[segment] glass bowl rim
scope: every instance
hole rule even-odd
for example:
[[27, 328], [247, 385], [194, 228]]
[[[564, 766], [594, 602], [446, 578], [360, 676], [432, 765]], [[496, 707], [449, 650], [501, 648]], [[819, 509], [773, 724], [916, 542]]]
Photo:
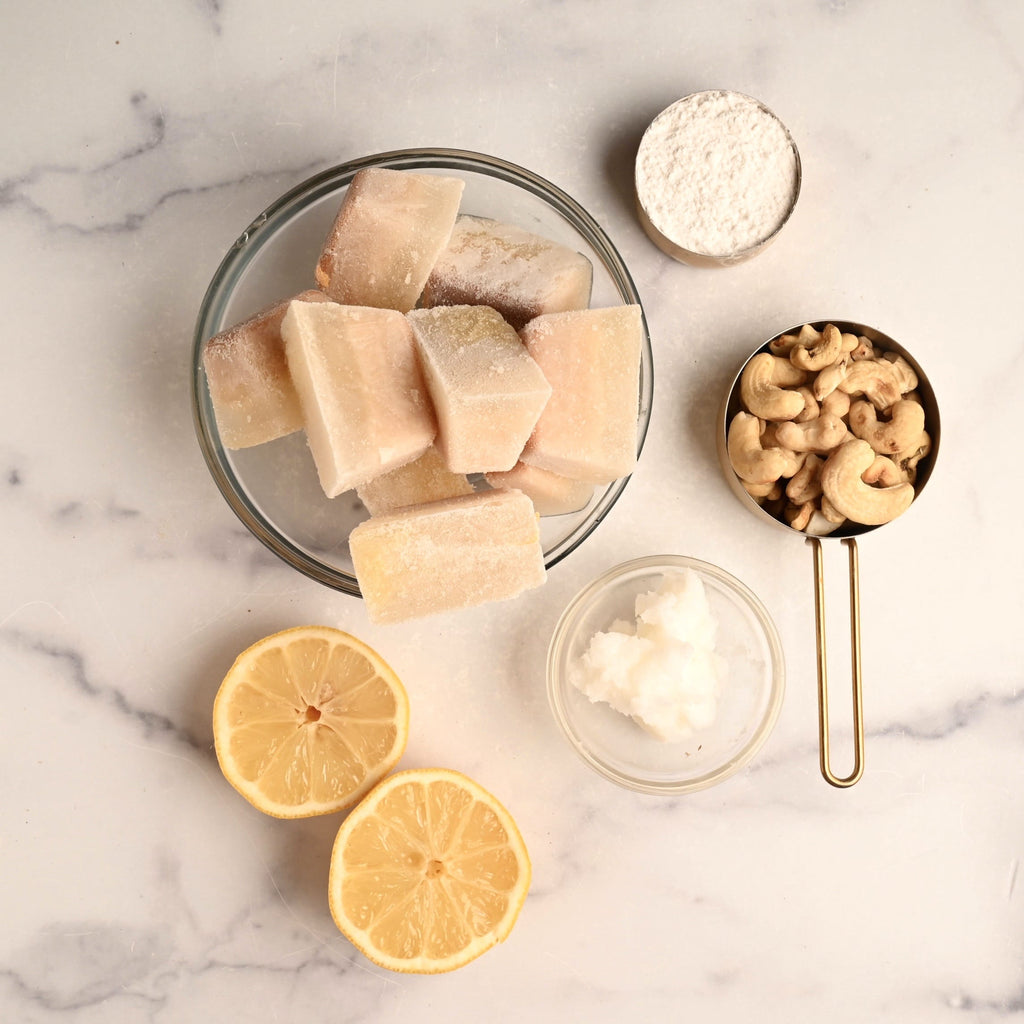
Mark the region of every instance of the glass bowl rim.
[[[268, 521], [248, 497], [229, 464], [217, 430], [205, 384], [202, 355], [206, 340], [217, 332], [209, 327], [219, 323], [235, 286], [255, 256], [293, 214], [330, 193], [348, 185], [356, 173], [365, 168], [462, 170], [477, 173], [515, 185], [544, 202], [565, 220], [594, 250], [624, 303], [640, 306], [643, 337], [639, 378], [637, 456], [642, 452], [649, 427], [653, 397], [653, 356], [646, 313], [637, 288], [623, 260], [607, 233], [581, 204], [557, 186], [528, 169], [495, 156], [454, 148], [410, 148], [373, 153], [323, 169], [288, 190], [260, 212], [237, 238], [218, 265], [201, 302], [193, 331], [190, 391], [193, 425], [206, 465], [220, 493], [240, 521], [266, 547], [292, 567], [325, 586], [360, 598], [361, 592], [353, 575], [328, 565], [298, 546]], [[551, 568], [577, 548], [594, 531], [614, 505], [631, 478], [628, 474], [609, 485], [587, 517], [545, 556], [545, 568]]]
[[[628, 789], [654, 795], [680, 795], [706, 789], [734, 775], [751, 761], [771, 734], [781, 712], [786, 684], [785, 661], [780, 634], [775, 623], [763, 602], [747, 585], [719, 566], [686, 555], [662, 554], [632, 559], [609, 568], [576, 593], [560, 615], [549, 643], [546, 666], [548, 700], [553, 715], [563, 734], [578, 756], [600, 775]], [[576, 620], [611, 585], [629, 575], [667, 569], [689, 568], [717, 582], [752, 613], [764, 636], [770, 657], [770, 687], [766, 708], [749, 739], [735, 755], [700, 775], [686, 780], [657, 781], [630, 775], [613, 767], [594, 754], [581, 736], [570, 727], [562, 691], [571, 685], [559, 669]]]

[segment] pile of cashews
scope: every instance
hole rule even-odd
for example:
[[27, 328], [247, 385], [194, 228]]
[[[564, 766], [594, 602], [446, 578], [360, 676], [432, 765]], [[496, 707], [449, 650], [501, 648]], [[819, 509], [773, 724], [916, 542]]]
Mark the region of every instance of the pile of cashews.
[[906, 359], [896, 353], [882, 351], [865, 337], [842, 332], [830, 323], [821, 332], [805, 324], [797, 334], [780, 335], [746, 364], [739, 380], [741, 409], [729, 423], [727, 445], [730, 463], [746, 492], [773, 516], [810, 535], [828, 535], [848, 522], [873, 527], [891, 521], [907, 510], [914, 498], [917, 465], [931, 450], [931, 439], [925, 428], [925, 411], [917, 392], [918, 376]]

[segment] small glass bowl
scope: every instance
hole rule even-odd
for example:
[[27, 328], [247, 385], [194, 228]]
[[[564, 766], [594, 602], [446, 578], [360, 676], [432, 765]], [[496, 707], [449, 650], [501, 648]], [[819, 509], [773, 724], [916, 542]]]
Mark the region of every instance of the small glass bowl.
[[[193, 340], [192, 381], [193, 416], [200, 446], [217, 487], [241, 521], [266, 546], [293, 567], [326, 586], [361, 597], [348, 548], [348, 533], [368, 515], [352, 491], [330, 500], [323, 493], [302, 431], [249, 449], [227, 450], [220, 440], [202, 360], [204, 345], [210, 337], [281, 299], [316, 286], [312, 275], [324, 240], [354, 175], [364, 168], [375, 167], [458, 176], [466, 182], [460, 211], [511, 223], [582, 252], [594, 265], [592, 307], [642, 303], [630, 274], [610, 239], [590, 214], [571, 197], [536, 174], [495, 157], [453, 149], [422, 149], [387, 152], [351, 161], [316, 174], [275, 201], [250, 224], [223, 259], [208, 288], [199, 311]], [[601, 522], [625, 488], [628, 476], [598, 489], [586, 507], [576, 513], [541, 519], [541, 540], [548, 568], [573, 551]], [[637, 455], [642, 449], [650, 418], [653, 389], [653, 362], [646, 318], [638, 384]]]
[[[732, 776], [755, 756], [773, 729], [781, 709], [785, 684], [784, 658], [778, 631], [763, 604], [749, 588], [720, 568], [690, 557], [658, 554], [617, 565], [593, 581], [570, 602], [556, 626], [548, 652], [547, 679], [549, 701], [554, 716], [576, 753], [599, 774], [624, 787], [649, 794], [682, 794], [707, 788]], [[570, 682], [570, 667], [584, 654], [594, 633], [607, 630], [616, 619], [634, 620], [634, 598], [657, 588], [666, 576], [689, 569], [697, 573], [704, 585], [711, 611], [718, 623], [716, 653], [725, 660], [726, 671], [719, 691], [716, 721], [680, 743], [658, 740], [630, 718], [602, 702], [593, 702]]]

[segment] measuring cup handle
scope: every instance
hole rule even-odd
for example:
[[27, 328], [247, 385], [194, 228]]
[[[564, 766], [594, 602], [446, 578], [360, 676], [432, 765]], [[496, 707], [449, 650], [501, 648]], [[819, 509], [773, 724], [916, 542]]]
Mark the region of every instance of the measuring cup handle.
[[824, 574], [821, 542], [819, 537], [809, 537], [807, 542], [812, 545], [814, 561], [819, 728], [820, 769], [825, 780], [835, 787], [846, 788], [855, 784], [862, 777], [864, 764], [864, 742], [861, 661], [859, 581], [858, 551], [855, 538], [846, 538], [841, 541], [849, 550], [850, 610], [854, 756], [853, 768], [849, 775], [840, 778], [832, 771], [831, 762], [825, 619]]

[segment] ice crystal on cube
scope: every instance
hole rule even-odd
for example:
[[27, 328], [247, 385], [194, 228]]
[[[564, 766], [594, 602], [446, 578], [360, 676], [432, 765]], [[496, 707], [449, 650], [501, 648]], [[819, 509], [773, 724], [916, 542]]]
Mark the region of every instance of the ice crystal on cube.
[[488, 305], [498, 310], [513, 327], [519, 329], [539, 314], [587, 308], [590, 302], [594, 269], [588, 259], [572, 249], [514, 226], [489, 219], [463, 215], [457, 219], [448, 243], [437, 259], [425, 286], [422, 305], [427, 306], [450, 305]]
[[490, 490], [444, 501], [408, 507], [368, 519], [353, 529], [349, 541], [356, 576], [372, 622], [394, 623], [435, 613], [470, 607], [487, 602], [510, 599], [545, 582], [545, 569], [537, 518], [529, 497], [515, 490]]
[[456, 306], [414, 310], [408, 314], [422, 362], [425, 378], [438, 417], [438, 445], [451, 472], [474, 473], [509, 470], [516, 463], [551, 393], [551, 387], [514, 330], [496, 311], [486, 306]]
[[300, 400], [307, 436], [325, 494], [330, 498], [417, 458], [431, 445], [437, 430], [433, 412], [425, 391], [409, 325], [404, 316], [396, 311], [324, 303], [292, 302], [283, 320], [282, 331], [289, 368]]

